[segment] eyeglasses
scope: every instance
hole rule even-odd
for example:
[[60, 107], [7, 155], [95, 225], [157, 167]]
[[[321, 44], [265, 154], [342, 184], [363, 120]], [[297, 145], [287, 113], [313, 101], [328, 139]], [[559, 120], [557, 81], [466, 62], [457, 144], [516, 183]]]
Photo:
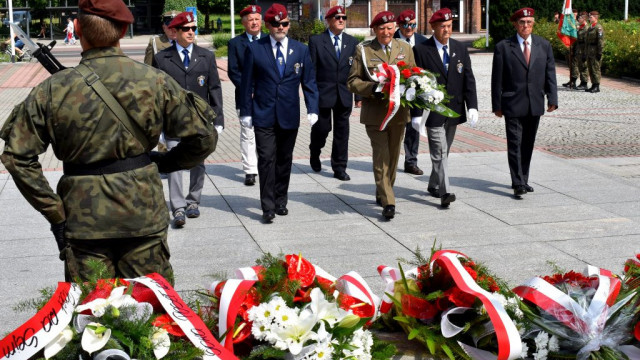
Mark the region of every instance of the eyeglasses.
[[338, 16], [340, 15], [334, 17], [335, 20], [342, 20], [346, 21], [347, 20], [347, 16], [346, 15], [342, 16]]
[[179, 29], [184, 32], [189, 32], [187, 31], [192, 30], [194, 33], [197, 29], [197, 26], [183, 26], [178, 28]]
[[405, 29], [411, 28], [415, 29], [417, 26], [418, 25], [414, 23], [412, 24], [406, 23], [401, 26]]
[[279, 22], [277, 21], [273, 21], [269, 23], [272, 27], [277, 28], [280, 26], [284, 27], [285, 28], [289, 26], [290, 22], [288, 21]]
[[518, 25], [523, 26], [529, 26], [533, 25], [534, 21], [532, 20], [519, 20], [518, 23]]

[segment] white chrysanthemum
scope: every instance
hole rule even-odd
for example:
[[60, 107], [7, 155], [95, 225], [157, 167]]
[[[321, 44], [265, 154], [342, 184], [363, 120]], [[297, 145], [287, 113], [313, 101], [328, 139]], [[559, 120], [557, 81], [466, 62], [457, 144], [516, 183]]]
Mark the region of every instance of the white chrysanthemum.
[[295, 322], [298, 318], [298, 310], [294, 309], [286, 307], [287, 308], [282, 308], [274, 318], [275, 323], [280, 327], [286, 327]]
[[249, 321], [262, 324], [266, 323], [272, 319], [272, 316], [268, 308], [267, 304], [263, 303], [255, 306], [248, 310], [248, 317]]
[[313, 355], [308, 359], [319, 360], [330, 360], [332, 359], [333, 351], [333, 347], [331, 343], [329, 342], [322, 342], [317, 344], [314, 350], [314, 351]]
[[521, 353], [520, 357], [524, 359], [526, 359], [528, 356], [529, 349], [526, 343], [522, 342]]
[[548, 350], [546, 349], [542, 349], [533, 354], [533, 359], [536, 360], [547, 360], [548, 352]]
[[287, 306], [285, 300], [278, 296], [270, 300], [267, 305], [267, 309], [268, 309], [270, 313], [274, 318], [279, 316], [281, 312], [282, 312], [288, 309], [292, 309]]
[[560, 350], [559, 341], [558, 337], [557, 337], [554, 335], [553, 334], [549, 340], [548, 346], [548, 350], [552, 352], [557, 352]]
[[536, 350], [539, 351], [547, 348], [547, 345], [549, 341], [549, 336], [547, 332], [542, 331], [534, 339], [536, 347]]

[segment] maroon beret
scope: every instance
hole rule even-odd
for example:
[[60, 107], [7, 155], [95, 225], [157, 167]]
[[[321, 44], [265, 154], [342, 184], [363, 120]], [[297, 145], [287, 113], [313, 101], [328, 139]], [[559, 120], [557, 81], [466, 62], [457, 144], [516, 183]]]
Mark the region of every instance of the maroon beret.
[[288, 17], [288, 13], [287, 12], [286, 7], [278, 3], [274, 3], [266, 12], [264, 16], [266, 22], [272, 22], [276, 21], [278, 22]]
[[446, 8], [443, 8], [433, 13], [429, 21], [429, 23], [443, 22], [446, 21], [452, 20], [452, 13], [450, 9]]
[[78, 6], [81, 13], [95, 15], [118, 23], [127, 24], [131, 24], [134, 22], [134, 18], [131, 12], [122, 0], [79, 0]]
[[248, 6], [241, 10], [239, 14], [241, 17], [246, 15], [253, 14], [257, 14], [261, 13], [262, 10], [260, 6], [256, 5], [248, 5]]
[[398, 24], [407, 23], [415, 19], [415, 12], [412, 10], [404, 10], [398, 15], [397, 20], [396, 20]]
[[376, 15], [370, 24], [370, 28], [373, 28], [377, 26], [391, 22], [395, 22], [395, 16], [392, 12], [388, 11], [382, 11]]
[[520, 18], [527, 17], [533, 17], [534, 15], [534, 9], [526, 7], [518, 10], [510, 17], [510, 21], [514, 22], [519, 20]]
[[177, 15], [171, 22], [168, 26], [168, 28], [176, 28], [188, 23], [194, 22], [195, 20], [194, 16], [192, 12], [186, 12], [186, 11]]
[[335, 6], [331, 8], [330, 8], [327, 13], [326, 12], [325, 19], [327, 19], [333, 17], [336, 15], [345, 15], [345, 12], [343, 7], [341, 6]]
[[592, 11], [588, 14], [590, 15], [597, 16], [599, 16], [599, 12], [597, 11]]

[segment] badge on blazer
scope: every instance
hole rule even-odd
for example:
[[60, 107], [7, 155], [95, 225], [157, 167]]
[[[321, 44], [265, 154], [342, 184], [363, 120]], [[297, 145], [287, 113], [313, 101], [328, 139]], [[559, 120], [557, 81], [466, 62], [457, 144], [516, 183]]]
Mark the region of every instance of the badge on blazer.
[[206, 76], [202, 75], [197, 78], [197, 81], [200, 86], [204, 86], [205, 84], [205, 77]]
[[369, 61], [374, 62], [383, 62], [383, 60], [381, 59], [375, 58], [371, 58], [373, 59], [369, 59]]
[[399, 54], [396, 58], [396, 60], [403, 60], [405, 57], [405, 55], [403, 54]]
[[293, 54], [294, 50], [293, 52], [293, 49], [289, 49], [289, 55]]
[[457, 64], [457, 69], [458, 73], [462, 73], [463, 69], [463, 63], [459, 62]]
[[353, 56], [350, 56], [348, 61], [350, 66], [352, 65], [353, 61]]
[[278, 61], [280, 66], [282, 66], [284, 62], [284, 59], [282, 57], [278, 57]]
[[299, 63], [295, 63], [294, 66], [295, 73], [296, 75], [299, 74], [300, 69], [302, 65]]

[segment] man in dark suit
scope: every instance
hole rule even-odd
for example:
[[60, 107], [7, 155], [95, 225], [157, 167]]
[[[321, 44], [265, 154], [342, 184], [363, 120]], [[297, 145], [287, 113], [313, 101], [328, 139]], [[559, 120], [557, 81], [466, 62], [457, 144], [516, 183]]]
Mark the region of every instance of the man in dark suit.
[[[442, 8], [433, 14], [429, 21], [435, 34], [425, 42], [415, 45], [414, 50], [417, 66], [421, 67], [436, 74], [438, 83], [445, 85], [447, 92], [452, 98], [448, 106], [461, 115], [457, 118], [449, 118], [434, 112], [429, 113], [426, 122], [432, 168], [427, 189], [432, 196], [440, 198], [442, 207], [448, 207], [456, 198], [454, 193], [450, 189], [448, 171], [448, 155], [453, 142], [458, 124], [466, 122], [466, 114], [465, 105], [469, 112], [470, 123], [474, 125], [478, 118], [475, 78], [471, 66], [471, 61], [465, 45], [451, 38], [453, 17], [449, 8]], [[416, 127], [416, 121], [412, 121], [412, 125]]]
[[498, 43], [494, 51], [491, 86], [492, 110], [497, 117], [505, 116], [508, 151], [508, 159], [514, 193], [516, 198], [535, 190], [528, 184], [530, 164], [539, 121], [545, 110], [544, 98], [547, 97], [547, 113], [558, 109], [558, 103], [555, 64], [551, 44], [542, 37], [532, 34], [534, 23], [534, 10], [530, 8], [522, 8], [514, 13], [510, 19], [517, 31], [517, 34]]
[[[222, 97], [222, 91], [216, 63], [215, 56], [212, 52], [194, 44], [196, 27], [192, 12], [184, 12], [177, 15], [169, 25], [169, 28], [176, 29], [177, 37], [174, 45], [156, 54], [153, 62], [153, 66], [165, 71], [185, 89], [193, 92], [203, 98], [211, 105], [217, 116], [214, 123], [216, 130], [221, 133], [224, 125]], [[190, 170], [190, 183], [188, 195], [185, 199], [182, 188], [182, 171], [173, 172], [169, 174], [168, 184], [170, 197], [170, 206], [173, 213], [175, 227], [183, 227], [186, 221], [185, 217], [196, 218], [200, 215], [199, 206], [202, 191], [204, 184], [205, 167], [203, 162]], [[166, 138], [168, 150], [180, 145], [180, 138]]]
[[[350, 178], [346, 171], [348, 157], [349, 119], [352, 110], [353, 98], [346, 85], [348, 75], [353, 61], [353, 56], [358, 42], [354, 37], [344, 33], [347, 17], [342, 6], [334, 6], [326, 14], [325, 19], [328, 25], [328, 31], [311, 37], [309, 43], [309, 50], [315, 67], [317, 84], [319, 92], [319, 111], [318, 122], [312, 125], [310, 147], [310, 165], [315, 172], [322, 170], [319, 157], [328, 135], [332, 128], [331, 117], [333, 112], [333, 142], [331, 156], [331, 165], [334, 172], [334, 177], [347, 182]], [[356, 102], [360, 101], [358, 96]]]
[[270, 35], [251, 43], [245, 51], [241, 83], [240, 110], [241, 121], [254, 126], [257, 147], [261, 205], [264, 222], [271, 223], [276, 214], [283, 216], [287, 215], [288, 189], [291, 171], [293, 152], [300, 122], [300, 103], [299, 88], [302, 86], [309, 122], [314, 124], [318, 116], [318, 92], [313, 65], [307, 46], [287, 37], [290, 21], [285, 7], [275, 2], [265, 13], [265, 19]]
[[[249, 5], [240, 11], [241, 19], [245, 32], [235, 37], [228, 42], [228, 75], [235, 87], [235, 95], [236, 109], [239, 109], [240, 97], [242, 93], [240, 88], [241, 84], [242, 68], [242, 59], [247, 46], [252, 42], [266, 35], [261, 32], [262, 20], [261, 7], [257, 5]], [[255, 134], [252, 126], [247, 126], [241, 122], [240, 140], [243, 170], [245, 173], [245, 185], [250, 186], [254, 185], [256, 176], [258, 172], [257, 165]]]
[[[394, 38], [406, 41], [413, 47], [426, 41], [426, 37], [416, 32], [417, 25], [415, 12], [412, 10], [405, 10], [400, 13], [396, 19], [398, 30], [394, 33]], [[411, 127], [411, 123], [407, 123], [405, 131], [404, 146], [405, 155], [404, 168], [404, 172], [416, 175], [423, 175], [423, 171], [418, 167], [417, 158], [419, 149], [420, 133]]]

